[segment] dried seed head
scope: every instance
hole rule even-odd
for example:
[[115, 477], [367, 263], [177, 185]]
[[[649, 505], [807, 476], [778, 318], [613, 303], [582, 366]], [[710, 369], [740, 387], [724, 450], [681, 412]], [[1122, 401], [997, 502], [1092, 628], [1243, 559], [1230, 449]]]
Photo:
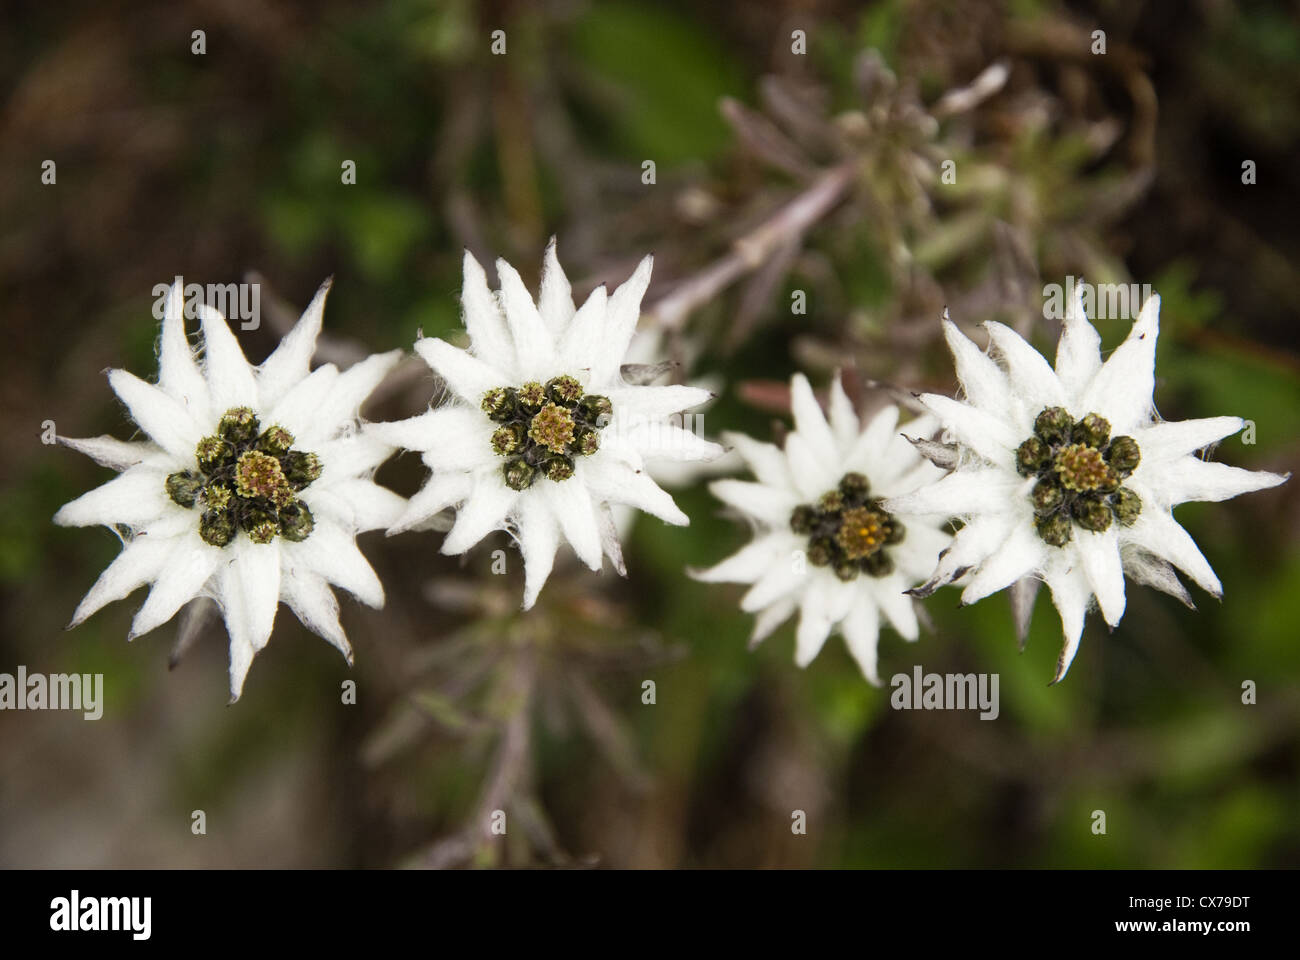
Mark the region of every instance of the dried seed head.
[[1121, 487], [1114, 495], [1112, 499], [1112, 508], [1118, 521], [1125, 526], [1133, 526], [1141, 512], [1142, 504], [1139, 495], [1129, 488]]
[[199, 529], [200, 537], [208, 544], [219, 547], [224, 547], [235, 537], [236, 527], [227, 510], [207, 510], [200, 516]]
[[545, 388], [539, 383], [531, 380], [520, 387], [517, 394], [518, 402], [525, 408], [534, 413], [539, 410], [546, 401]]
[[579, 401], [583, 396], [583, 388], [577, 379], [569, 375], [562, 375], [549, 380], [545, 386], [547, 396], [553, 400], [567, 406], [571, 406]]
[[864, 474], [857, 472], [850, 472], [843, 476], [838, 486], [839, 491], [847, 498], [860, 500], [868, 496], [870, 492], [870, 484], [868, 479]]
[[1043, 410], [1036, 419], [1034, 430], [1036, 435], [1049, 446], [1055, 446], [1068, 441], [1071, 435], [1073, 426], [1073, 420], [1066, 409], [1062, 407], [1050, 407]]
[[1104, 448], [1110, 437], [1110, 424], [1106, 419], [1095, 413], [1089, 413], [1074, 425], [1071, 437], [1074, 442], [1098, 448]]
[[1055, 471], [1063, 487], [1073, 491], [1092, 491], [1108, 489], [1114, 486], [1117, 479], [1115, 473], [1105, 461], [1100, 451], [1093, 447], [1078, 443], [1071, 443], [1057, 452], [1054, 462]]
[[273, 425], [262, 433], [258, 440], [258, 447], [265, 452], [274, 456], [281, 456], [291, 449], [295, 439], [292, 433], [280, 425]]
[[821, 511], [832, 514], [837, 513], [843, 509], [845, 505], [845, 497], [837, 489], [826, 493], [821, 496], [818, 501], [818, 506]]
[[503, 477], [507, 486], [517, 491], [521, 491], [528, 488], [532, 483], [535, 477], [536, 470], [522, 459], [515, 459], [506, 463], [503, 468]]
[[1071, 509], [1071, 513], [1078, 524], [1088, 530], [1099, 533], [1108, 529], [1112, 521], [1112, 514], [1108, 505], [1101, 500], [1093, 497], [1080, 497], [1073, 502]]
[[811, 533], [818, 517], [814, 507], [806, 505], [800, 505], [793, 510], [790, 519], [791, 529], [796, 533], [806, 535]]
[[597, 452], [600, 446], [600, 439], [598, 430], [585, 426], [575, 429], [575, 438], [572, 446], [577, 453], [585, 456], [589, 456]]
[[318, 456], [314, 453], [298, 451], [291, 451], [282, 458], [283, 471], [286, 478], [299, 489], [315, 481], [320, 477], [322, 466]]
[[247, 442], [257, 436], [259, 427], [258, 420], [252, 410], [246, 407], [237, 407], [227, 410], [220, 420], [218, 428], [218, 432], [221, 437], [230, 442], [236, 444]]
[[1138, 466], [1141, 458], [1139, 446], [1131, 436], [1120, 436], [1113, 439], [1107, 452], [1107, 458], [1112, 468], [1118, 473], [1121, 478], [1127, 478]]
[[250, 450], [239, 457], [235, 469], [235, 489], [239, 496], [246, 498], [269, 498], [286, 482], [280, 461], [273, 457], [255, 450]]
[[1068, 543], [1072, 537], [1072, 524], [1069, 517], [1062, 511], [1035, 520], [1036, 529], [1040, 538], [1050, 545], [1060, 547]]
[[219, 436], [208, 436], [201, 439], [196, 446], [196, 460], [201, 471], [210, 475], [215, 472], [222, 466], [233, 451], [232, 447]]
[[1043, 479], [1036, 483], [1031, 494], [1035, 512], [1038, 516], [1045, 516], [1054, 512], [1061, 507], [1065, 499], [1065, 494], [1061, 487], [1049, 479]]
[[512, 423], [498, 428], [492, 433], [491, 443], [493, 450], [499, 455], [507, 455], [516, 452], [523, 442], [524, 436], [523, 425]]
[[561, 482], [572, 477], [574, 473], [574, 462], [566, 456], [556, 456], [548, 459], [545, 463], [545, 470], [547, 478], [556, 482]]
[[844, 511], [840, 518], [840, 525], [836, 535], [837, 543], [844, 557], [852, 561], [857, 561], [879, 551], [884, 546], [886, 535], [884, 528], [885, 518], [882, 514], [865, 507], [855, 507]]
[[188, 508], [193, 506], [203, 486], [203, 478], [190, 470], [171, 474], [166, 478], [165, 485], [166, 492], [172, 501], [181, 506]]
[[1030, 476], [1036, 473], [1051, 460], [1051, 449], [1044, 441], [1037, 436], [1032, 436], [1021, 444], [1017, 450], [1016, 465], [1018, 473], [1022, 476]]
[[481, 409], [494, 421], [503, 422], [509, 419], [514, 415], [516, 406], [515, 391], [509, 388], [500, 387], [488, 390], [484, 395], [481, 402]]
[[532, 419], [528, 431], [528, 437], [536, 443], [555, 454], [562, 454], [574, 439], [575, 421], [570, 411], [554, 402], [546, 404]]
[[300, 542], [306, 539], [314, 528], [314, 518], [308, 506], [300, 500], [296, 500], [279, 509], [279, 530], [281, 535], [292, 542]]
[[586, 422], [603, 427], [612, 415], [612, 402], [606, 397], [601, 395], [587, 394], [578, 402], [578, 411]]

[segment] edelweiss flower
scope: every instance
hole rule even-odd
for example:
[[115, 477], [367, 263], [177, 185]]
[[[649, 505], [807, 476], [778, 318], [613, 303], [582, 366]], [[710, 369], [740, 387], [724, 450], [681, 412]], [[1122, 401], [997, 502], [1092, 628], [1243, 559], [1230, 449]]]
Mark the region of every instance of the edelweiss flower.
[[963, 601], [969, 604], [1026, 578], [1042, 578], [1049, 587], [1063, 624], [1064, 644], [1053, 683], [1062, 680], [1078, 649], [1086, 612], [1094, 597], [1108, 625], [1117, 626], [1125, 610], [1125, 574], [1192, 603], [1172, 567], [1177, 567], [1213, 596], [1221, 596], [1221, 584], [1192, 538], [1172, 517], [1171, 507], [1187, 501], [1219, 501], [1281, 483], [1287, 477], [1200, 460], [1194, 453], [1244, 427], [1244, 421], [1233, 416], [1164, 423], [1155, 418], [1153, 396], [1159, 297], [1148, 299], [1125, 342], [1103, 363], [1099, 335], [1085, 317], [1081, 292], [1067, 314], [1053, 369], [1025, 340], [1001, 323], [987, 323], [991, 343], [1003, 366], [981, 351], [946, 318], [943, 325], [966, 401], [928, 394], [921, 398], [956, 441], [955, 470], [932, 486], [886, 503], [890, 509], [963, 519], [965, 524], [918, 596], [965, 575]]
[[570, 543], [578, 557], [594, 571], [602, 567], [602, 549], [621, 574], [625, 571], [608, 504], [628, 504], [679, 526], [690, 521], [644, 470], [645, 459], [706, 460], [721, 454], [721, 448], [670, 422], [670, 416], [709, 399], [707, 390], [684, 386], [651, 386], [626, 383], [620, 368], [638, 320], [640, 303], [650, 278], [652, 258], [646, 256], [630, 279], [608, 296], [602, 284], [577, 311], [552, 241], [546, 253], [538, 301], [535, 305], [517, 272], [503, 260], [496, 261], [502, 289], [494, 298], [480, 264], [467, 252], [464, 263], [463, 314], [471, 342], [467, 351], [435, 338], [419, 339], [414, 348], [449, 386], [450, 402], [409, 420], [371, 426], [379, 437], [421, 453], [433, 473], [389, 532], [419, 527], [444, 508], [459, 504], [457, 520], [441, 547], [443, 554], [463, 554], [495, 529], [508, 528], [519, 543], [525, 566], [524, 610], [532, 606], [550, 572], [561, 537]]
[[295, 326], [260, 368], [250, 366], [221, 314], [201, 304], [204, 357], [198, 362], [185, 336], [181, 287], [174, 284], [168, 296], [162, 329], [158, 384], [150, 384], [121, 369], [109, 371], [110, 385], [150, 440], [127, 443], [107, 436], [60, 441], [122, 474], [59, 509], [54, 522], [70, 526], [108, 525], [120, 533], [125, 547], [78, 606], [70, 626], [148, 582], [154, 586], [133, 620], [129, 640], [164, 624], [189, 600], [206, 595], [221, 605], [230, 638], [231, 701], [238, 699], [253, 656], [268, 643], [280, 599], [309, 628], [340, 649], [351, 663], [352, 651], [338, 620], [338, 604], [328, 584], [344, 587], [372, 607], [384, 604], [383, 587], [353, 541], [358, 532], [388, 526], [404, 507], [406, 501], [368, 479], [394, 448], [357, 430], [358, 407], [401, 356], [401, 350], [371, 357], [341, 373], [330, 363], [308, 373], [321, 325], [328, 280]]
[[[903, 592], [923, 579], [951, 539], [938, 520], [885, 509], [880, 499], [909, 492], [942, 476], [942, 471], [926, 460], [897, 431], [899, 408], [884, 407], [864, 430], [836, 375], [830, 390], [830, 419], [824, 417], [805, 376], [796, 374], [790, 387], [796, 429], [786, 437], [784, 450], [739, 434], [724, 434], [724, 441], [735, 447], [757, 477], [755, 482], [720, 480], [709, 485], [713, 494], [754, 521], [759, 528], [753, 541], [717, 566], [691, 574], [701, 581], [753, 584], [741, 601], [741, 609], [758, 615], [750, 646], [759, 644], [798, 608], [795, 661], [802, 668], [815, 659], [833, 628], [838, 626], [866, 679], [878, 686], [877, 644], [881, 615], [908, 641], [918, 639], [918, 623], [913, 600]], [[927, 437], [939, 424], [927, 415], [908, 424], [909, 429]]]

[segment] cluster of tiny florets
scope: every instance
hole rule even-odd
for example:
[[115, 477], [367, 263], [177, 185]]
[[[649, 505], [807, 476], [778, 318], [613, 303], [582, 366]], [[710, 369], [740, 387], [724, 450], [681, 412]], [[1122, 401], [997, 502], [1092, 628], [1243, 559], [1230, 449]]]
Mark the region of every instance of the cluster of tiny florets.
[[600, 447], [599, 431], [606, 426], [612, 413], [612, 404], [606, 396], [585, 393], [577, 378], [564, 374], [545, 383], [529, 382], [519, 387], [499, 387], [486, 391], [480, 407], [499, 427], [493, 432], [491, 441], [494, 452], [505, 459], [502, 470], [506, 484], [514, 490], [524, 490], [541, 476], [557, 482], [569, 479], [574, 474], [574, 458], [594, 454]]
[[1109, 421], [1092, 412], [1076, 422], [1064, 408], [1052, 407], [1044, 409], [1035, 419], [1034, 434], [1019, 446], [1016, 456], [1017, 473], [1038, 478], [1031, 492], [1037, 533], [1047, 544], [1062, 547], [1072, 539], [1073, 524], [1094, 532], [1104, 532], [1115, 521], [1130, 527], [1141, 512], [1141, 501], [1135, 491], [1121, 485], [1140, 464], [1140, 450], [1132, 436], [1111, 437]]
[[842, 478], [836, 489], [823, 494], [815, 504], [800, 505], [791, 513], [790, 526], [794, 532], [808, 537], [807, 559], [815, 566], [830, 567], [842, 581], [853, 581], [861, 572], [877, 577], [886, 576], [894, 570], [893, 560], [885, 547], [899, 544], [905, 537], [905, 526], [881, 507], [879, 498], [871, 498], [868, 477], [852, 471]]
[[308, 506], [295, 496], [320, 476], [321, 466], [316, 454], [293, 450], [294, 436], [278, 424], [261, 431], [258, 418], [247, 407], [232, 408], [222, 416], [216, 433], [200, 440], [196, 447], [197, 469], [171, 473], [165, 480], [166, 493], [177, 505], [200, 510], [199, 530], [202, 540], [217, 547], [228, 545], [242, 529], [254, 543], [269, 544], [277, 534], [295, 542], [307, 539], [315, 524]]

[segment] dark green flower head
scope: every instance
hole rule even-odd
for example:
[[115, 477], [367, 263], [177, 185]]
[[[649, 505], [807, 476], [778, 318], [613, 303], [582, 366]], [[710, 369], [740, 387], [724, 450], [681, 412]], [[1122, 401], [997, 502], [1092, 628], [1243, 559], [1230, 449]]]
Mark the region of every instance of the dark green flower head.
[[220, 547], [228, 545], [242, 529], [253, 543], [267, 544], [280, 535], [292, 541], [305, 540], [315, 526], [309, 508], [295, 495], [320, 477], [321, 463], [314, 453], [293, 450], [294, 436], [281, 425], [273, 425], [262, 431], [257, 417], [249, 408], [231, 408], [221, 417], [215, 434], [200, 439], [195, 452], [197, 470], [180, 471], [167, 476], [164, 487], [170, 499], [179, 506], [199, 510], [199, 535], [206, 543]]

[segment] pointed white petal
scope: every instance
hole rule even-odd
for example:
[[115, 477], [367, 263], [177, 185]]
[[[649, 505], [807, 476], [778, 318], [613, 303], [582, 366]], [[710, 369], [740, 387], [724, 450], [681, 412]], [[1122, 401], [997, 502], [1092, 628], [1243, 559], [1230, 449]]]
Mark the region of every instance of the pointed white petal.
[[353, 652], [339, 621], [339, 604], [333, 592], [322, 578], [309, 571], [298, 571], [286, 565], [281, 582], [282, 597], [293, 613], [307, 629], [320, 636], [339, 649], [349, 664], [353, 663]]
[[208, 387], [201, 373], [185, 331], [183, 291], [180, 283], [174, 283], [168, 292], [160, 341], [159, 386], [188, 411], [194, 420], [205, 421], [210, 417]]
[[990, 321], [985, 325], [992, 343], [1007, 366], [1009, 377], [1015, 391], [1025, 397], [1033, 415], [1046, 406], [1067, 406], [1067, 396], [1060, 379], [1040, 353], [1012, 329], [996, 321]]
[[132, 539], [103, 572], [77, 607], [69, 626], [74, 627], [108, 604], [126, 597], [143, 584], [153, 582], [166, 565], [174, 545], [170, 540], [145, 536]]
[[646, 256], [640, 263], [631, 277], [617, 288], [609, 299], [599, 353], [594, 360], [592, 378], [594, 384], [619, 379], [618, 369], [626, 355], [629, 343], [639, 321], [641, 301], [648, 287], [653, 266], [653, 256]]
[[1010, 391], [1006, 375], [991, 358], [962, 333], [955, 323], [945, 318], [942, 322], [945, 338], [953, 355], [958, 380], [969, 403], [983, 412], [995, 417], [1001, 417], [1005, 415], [1010, 397]]
[[1082, 298], [1084, 287], [1080, 285], [1075, 288], [1075, 294], [1067, 308], [1067, 312], [1057, 350], [1055, 370], [1068, 395], [1076, 397], [1101, 369], [1100, 346], [1100, 336], [1084, 314]]
[[558, 519], [561, 532], [581, 561], [592, 570], [599, 571], [602, 565], [602, 549], [595, 506], [581, 476], [581, 464], [579, 474], [563, 482], [542, 481], [539, 485], [540, 491], [552, 514]]
[[332, 278], [323, 282], [297, 323], [282, 339], [275, 349], [259, 368], [257, 379], [261, 409], [270, 409], [297, 383], [307, 377], [322, 326], [324, 305], [332, 284]]
[[523, 609], [528, 610], [532, 608], [553, 567], [559, 536], [557, 524], [544, 500], [532, 490], [520, 497], [516, 521], [517, 537], [525, 568], [525, 587], [523, 599]]
[[1143, 464], [1148, 465], [1170, 461], [1202, 449], [1241, 430], [1246, 422], [1239, 417], [1219, 417], [1156, 423], [1133, 430], [1131, 434], [1138, 443]]
[[722, 436], [723, 442], [736, 450], [754, 474], [760, 484], [775, 488], [789, 490], [794, 486], [787, 459], [781, 449], [773, 444], [760, 442], [740, 433], [723, 432]]
[[352, 476], [368, 476], [395, 452], [395, 446], [370, 432], [368, 423], [359, 432], [351, 433], [317, 444], [314, 449], [321, 461], [322, 473], [319, 483], [330, 484]]
[[514, 345], [518, 372], [523, 380], [544, 380], [552, 376], [558, 360], [553, 337], [545, 325], [531, 296], [516, 270], [503, 259], [498, 259], [496, 263], [501, 288], [500, 297], [508, 328]]
[[1013, 526], [1022, 521], [1013, 514], [976, 516], [954, 536], [951, 544], [940, 556], [934, 571], [927, 582], [912, 591], [913, 595], [922, 598], [929, 596], [940, 587], [959, 579], [984, 562], [1007, 538]]
[[[1251, 471], [1215, 462], [1204, 461], [1188, 456], [1175, 461], [1162, 468], [1158, 475], [1159, 494], [1171, 505], [1192, 501], [1220, 502], [1243, 494], [1273, 487], [1285, 482], [1289, 475], [1281, 475], [1265, 471]], [[1158, 482], [1148, 477], [1147, 482], [1154, 485]]]
[[473, 407], [478, 407], [485, 392], [493, 388], [506, 385], [511, 381], [494, 366], [438, 338], [424, 338], [416, 342], [415, 350], [446, 383], [449, 388]]
[[841, 455], [847, 456], [855, 445], [860, 433], [860, 422], [852, 403], [842, 387], [841, 371], [837, 370], [833, 377], [830, 389], [830, 425]]
[[700, 436], [693, 430], [680, 427], [667, 422], [643, 422], [628, 428], [617, 428], [621, 438], [643, 457], [679, 462], [707, 462], [715, 460], [725, 452], [721, 446]]
[[972, 575], [962, 594], [962, 604], [970, 604], [1005, 588], [1024, 577], [1041, 570], [1049, 547], [1037, 534], [1032, 525], [1021, 523], [1013, 526], [1006, 539], [979, 567]]
[[1045, 577], [1062, 622], [1064, 641], [1053, 683], [1059, 683], [1068, 672], [1079, 646], [1087, 610], [1092, 596], [1092, 591], [1081, 569], [1064, 562], [1049, 564]]
[[896, 631], [907, 641], [916, 641], [919, 636], [919, 626], [916, 610], [916, 601], [905, 593], [905, 584], [902, 577], [896, 574], [873, 583], [874, 595], [876, 605]]
[[1121, 555], [1125, 575], [1135, 583], [1149, 586], [1175, 597], [1190, 609], [1195, 610], [1195, 605], [1189, 593], [1179, 579], [1176, 572], [1171, 564], [1147, 552], [1134, 544], [1126, 544], [1121, 547]]
[[511, 376], [501, 381], [517, 379], [514, 344], [509, 335], [498, 301], [489, 288], [484, 270], [470, 252], [465, 250], [463, 271], [464, 277], [461, 297], [463, 321], [471, 339], [471, 350], [475, 356], [482, 358], [504, 370]]
[[168, 514], [182, 509], [169, 500], [165, 492], [165, 474], [160, 471], [138, 467], [131, 469], [63, 506], [54, 516], [53, 522], [62, 526], [85, 526], [123, 524], [134, 527], [140, 527]]
[[238, 406], [256, 407], [258, 403], [257, 387], [253, 369], [248, 363], [236, 337], [221, 314], [204, 303], [198, 307], [204, 338], [204, 373], [213, 414], [219, 415], [226, 410]]
[[385, 605], [383, 587], [373, 569], [357, 547], [352, 537], [331, 522], [318, 522], [309, 537], [300, 543], [286, 542], [281, 545], [282, 563], [296, 571], [310, 571], [353, 594], [360, 601], [376, 609]]
[[313, 371], [304, 379], [292, 386], [276, 403], [264, 419], [267, 425], [278, 424], [291, 432], [297, 438], [312, 435], [318, 428], [317, 411], [324, 404], [339, 379], [338, 369], [332, 364], [324, 364]]
[[607, 390], [605, 394], [610, 400], [617, 418], [633, 421], [641, 420], [658, 421], [675, 414], [681, 413], [706, 402], [714, 396], [711, 392], [702, 388], [682, 385], [653, 385], [649, 386], [628, 386]]
[[784, 453], [791, 466], [791, 473], [796, 489], [804, 500], [815, 499], [836, 486], [842, 475], [842, 466], [838, 459], [828, 460], [804, 434], [796, 431], [788, 434], [785, 440]]
[[1080, 413], [1095, 412], [1109, 420], [1114, 434], [1125, 434], [1150, 420], [1153, 403], [1155, 354], [1158, 335], [1159, 296], [1153, 294], [1144, 306], [1128, 337], [1110, 356], [1084, 392], [1079, 409]]
[[227, 630], [231, 633], [229, 651], [230, 659], [229, 672], [231, 695], [231, 703], [236, 702], [242, 694], [243, 687], [254, 656], [254, 651], [250, 640], [243, 634], [236, 635], [229, 626], [229, 620], [233, 615], [227, 612]]
[[795, 591], [808, 585], [810, 578], [806, 572], [796, 574], [794, 558], [792, 556], [788, 564], [773, 564], [741, 598], [740, 607], [743, 612], [755, 613], [781, 600]]
[[79, 439], [58, 436], [59, 442], [78, 452], [90, 457], [98, 464], [120, 471], [148, 460], [161, 467], [159, 454], [163, 451], [152, 443], [144, 442], [125, 442], [110, 436], [105, 435], [100, 437]]
[[472, 480], [468, 475], [460, 473], [433, 474], [425, 484], [407, 503], [406, 507], [388, 529], [390, 535], [408, 530], [422, 523], [446, 508], [462, 502], [468, 497], [472, 488]]
[[230, 545], [235, 549], [235, 559], [230, 563], [231, 581], [240, 591], [243, 601], [241, 608], [242, 615], [247, 619], [247, 635], [255, 650], [260, 652], [266, 645], [272, 632], [279, 601], [281, 581], [281, 553], [278, 542], [257, 545], [243, 536]]
[[702, 582], [717, 583], [754, 583], [775, 564], [785, 564], [786, 571], [790, 569], [790, 555], [788, 538], [770, 535], [757, 538], [737, 552], [714, 566], [703, 570], [690, 570], [691, 577]]
[[1205, 590], [1217, 598], [1222, 595], [1222, 585], [1193, 539], [1174, 519], [1170, 514], [1154, 509], [1143, 509], [1133, 526], [1127, 529], [1124, 539], [1137, 544], [1149, 552], [1175, 565]]
[[847, 618], [843, 621], [841, 629], [850, 652], [866, 679], [875, 686], [881, 685], [877, 670], [879, 625], [879, 612], [876, 606], [868, 596], [864, 594], [856, 601]]
[[749, 649], [753, 649], [769, 636], [783, 623], [789, 618], [797, 606], [796, 600], [788, 598], [774, 603], [758, 612], [749, 642]]
[[1033, 482], [1002, 469], [976, 466], [957, 470], [928, 485], [909, 493], [887, 499], [883, 505], [891, 513], [938, 517], [957, 517], [980, 514], [1002, 514], [1023, 511], [1028, 490]]
[[900, 412], [897, 406], [891, 405], [883, 408], [873, 417], [861, 434], [845, 462], [846, 468], [865, 472], [873, 484], [877, 483], [878, 469], [884, 459], [884, 453], [896, 432]]
[[174, 457], [192, 460], [196, 445], [203, 434], [188, 410], [159, 387], [149, 384], [124, 370], [112, 370], [109, 374], [110, 386], [127, 407], [133, 420], [161, 447]]
[[227, 557], [222, 548], [210, 546], [194, 536], [177, 538], [173, 543], [168, 559], [160, 571], [145, 603], [133, 619], [129, 640], [144, 634], [167, 622], [184, 605], [200, 593], [209, 579]]
[[407, 499], [367, 479], [351, 478], [332, 484], [321, 490], [316, 490], [317, 483], [303, 491], [302, 497], [314, 514], [322, 512], [329, 513], [345, 529], [355, 534], [372, 530], [391, 528], [407, 510]]
[[689, 519], [674, 503], [672, 497], [655, 483], [646, 472], [635, 470], [609, 458], [596, 456], [586, 463], [585, 477], [594, 500], [626, 504], [653, 515], [670, 524], [685, 526], [689, 524]]
[[830, 427], [807, 379], [803, 374], [795, 374], [791, 380], [791, 404], [797, 432], [805, 439], [820, 462], [833, 471], [840, 461], [840, 454]]
[[936, 394], [925, 394], [920, 397], [921, 402], [939, 418], [945, 428], [957, 436], [959, 440], [984, 458], [1008, 470], [1014, 470], [1014, 452], [1024, 438], [1016, 435], [1008, 424], [975, 407]]
[[608, 504], [602, 503], [596, 506], [598, 525], [603, 553], [610, 559], [612, 565], [620, 577], [627, 577], [627, 572], [622, 553], [619, 537], [618, 527], [614, 519], [612, 510]]
[[442, 545], [441, 552], [448, 555], [464, 553], [493, 531], [504, 527], [507, 515], [515, 506], [519, 498], [519, 493], [507, 487], [498, 475], [488, 474], [477, 481], [464, 505], [460, 508], [455, 524]]
[[1075, 528], [1075, 535], [1080, 562], [1091, 592], [1095, 594], [1103, 616], [1109, 626], [1115, 627], [1122, 618], [1126, 603], [1125, 583], [1117, 531], [1114, 525], [1101, 534]]
[[829, 594], [830, 588], [825, 578], [813, 577], [800, 602], [800, 617], [796, 633], [795, 663], [801, 668], [807, 667], [821, 650], [834, 624], [829, 614], [830, 599]]
[[541, 278], [538, 302], [538, 310], [553, 339], [558, 341], [566, 330], [575, 313], [570, 284], [558, 260], [555, 237], [552, 237], [546, 248]]
[[334, 435], [341, 427], [349, 426], [357, 419], [362, 403], [402, 358], [400, 349], [370, 356], [350, 367], [336, 378], [333, 386], [317, 409], [312, 421], [300, 434], [301, 442], [308, 447]]
[[[608, 311], [608, 294], [604, 284], [596, 287], [576, 313], [561, 344], [561, 364], [572, 373], [580, 371], [594, 371], [601, 344]], [[608, 383], [617, 383], [618, 379], [605, 368], [601, 368], [607, 375], [605, 380], [598, 383], [593, 379], [592, 387], [603, 387]]]
[[790, 513], [801, 502], [792, 492], [758, 483], [725, 479], [709, 483], [709, 490], [716, 497], [731, 506], [775, 528], [788, 525]]

